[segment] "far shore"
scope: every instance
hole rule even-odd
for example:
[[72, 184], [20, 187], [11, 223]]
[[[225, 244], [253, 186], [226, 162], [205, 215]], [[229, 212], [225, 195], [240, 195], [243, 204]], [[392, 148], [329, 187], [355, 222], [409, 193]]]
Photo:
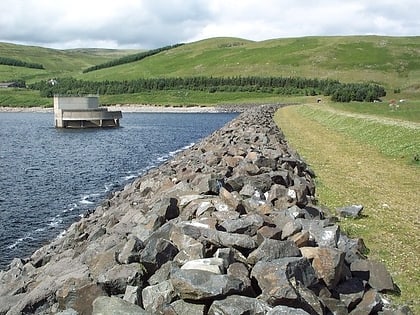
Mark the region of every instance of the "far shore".
[[[133, 112], [158, 112], [181, 113], [214, 113], [227, 111], [221, 107], [205, 106], [173, 106], [133, 104], [122, 104], [118, 105], [104, 106], [110, 111]], [[16, 107], [0, 106], [0, 112], [49, 112], [53, 112], [53, 107]]]

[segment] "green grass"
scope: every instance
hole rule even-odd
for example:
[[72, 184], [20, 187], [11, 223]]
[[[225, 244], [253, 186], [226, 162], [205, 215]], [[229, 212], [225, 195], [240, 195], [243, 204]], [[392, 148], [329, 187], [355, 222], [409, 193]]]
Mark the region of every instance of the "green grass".
[[[379, 120], [375, 121], [359, 118], [354, 118], [342, 115], [338, 115], [327, 110], [325, 110], [325, 106], [319, 106], [314, 105], [310, 106], [303, 106], [299, 108], [299, 114], [303, 116], [311, 119], [328, 128], [345, 134], [350, 137], [375, 148], [380, 152], [388, 157], [396, 159], [402, 159], [410, 163], [420, 164], [413, 159], [420, 156], [420, 128], [405, 128], [398, 125], [388, 125], [383, 123]], [[370, 104], [365, 104], [366, 108]], [[401, 116], [407, 116], [402, 113]]]
[[407, 100], [399, 104], [398, 110], [391, 110], [389, 106], [388, 102], [378, 103], [369, 103], [369, 104], [361, 102], [341, 103], [334, 103], [328, 104], [337, 109], [353, 113], [367, 114], [372, 115], [377, 115], [377, 116], [416, 122], [420, 122], [420, 100]]
[[22, 89], [0, 89], [0, 106], [21, 107], [53, 107], [53, 100], [51, 99], [40, 97], [39, 93], [38, 91]]
[[[337, 207], [352, 204], [360, 204], [364, 206], [363, 217], [359, 219], [341, 219], [339, 223], [342, 229], [352, 237], [362, 237], [370, 251], [368, 258], [384, 262], [401, 291], [401, 295], [389, 296], [395, 303], [409, 305], [415, 314], [420, 314], [419, 296], [420, 268], [418, 262], [420, 258], [420, 249], [417, 241], [419, 233], [418, 216], [420, 200], [418, 193], [419, 164], [414, 163], [407, 157], [401, 158], [401, 155], [411, 155], [420, 148], [420, 141], [419, 129], [413, 130], [405, 127], [378, 123], [365, 119], [348, 117], [346, 112], [334, 112], [313, 104], [300, 106], [291, 106], [283, 108], [276, 113], [275, 119], [291, 145], [297, 150], [316, 173], [316, 193], [318, 201], [333, 211]], [[395, 137], [395, 142], [391, 139], [390, 135]], [[383, 116], [377, 116], [380, 122]]]
[[272, 94], [255, 93], [225, 92], [220, 92], [212, 93], [201, 91], [184, 91], [158, 91], [120, 95], [107, 95], [101, 96], [100, 101], [103, 104], [122, 104], [121, 100], [125, 101], [122, 103], [137, 104], [177, 105], [190, 105], [209, 106], [225, 104], [238, 104], [277, 103], [281, 100], [279, 97]]
[[[249, 104], [278, 103], [285, 100], [276, 95], [260, 93], [221, 92], [211, 93], [203, 91], [172, 91], [157, 91], [119, 95], [104, 95], [100, 96], [100, 102], [102, 105], [123, 104], [143, 104], [166, 105], [175, 105], [186, 106], [190, 105], [205, 106], [210, 106], [228, 104]], [[40, 97], [38, 91], [19, 89], [0, 89], [0, 106], [21, 107], [33, 107], [35, 106], [48, 107], [53, 107], [53, 98]], [[302, 98], [295, 97], [291, 99], [291, 102]]]

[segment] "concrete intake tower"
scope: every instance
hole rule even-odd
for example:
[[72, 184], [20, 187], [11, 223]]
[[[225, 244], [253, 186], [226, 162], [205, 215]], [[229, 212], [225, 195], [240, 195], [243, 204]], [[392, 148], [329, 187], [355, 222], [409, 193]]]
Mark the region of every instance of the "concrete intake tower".
[[119, 127], [119, 121], [122, 117], [121, 111], [108, 111], [107, 108], [99, 106], [99, 96], [86, 96], [82, 97], [66, 96], [54, 96], [54, 112], [55, 128], [89, 128], [112, 127]]

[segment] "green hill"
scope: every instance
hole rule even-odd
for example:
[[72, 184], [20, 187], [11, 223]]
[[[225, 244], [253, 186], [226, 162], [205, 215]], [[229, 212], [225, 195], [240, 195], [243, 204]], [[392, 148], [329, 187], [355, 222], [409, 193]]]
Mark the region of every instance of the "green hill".
[[383, 84], [390, 88], [417, 90], [420, 76], [420, 37], [389, 37], [367, 36], [353, 36], [349, 37], [310, 37], [287, 39], [278, 39], [259, 42], [255, 42], [234, 38], [213, 38], [189, 44], [146, 59], [137, 63], [124, 65], [78, 76], [79, 79], [98, 80], [123, 79], [127, 80], [141, 77], [196, 76], [202, 75], [209, 76], [230, 76], [234, 75], [249, 76], [298, 76], [336, 79], [346, 82], [361, 82], [370, 81]]
[[[268, 76], [326, 78], [338, 80], [342, 82], [372, 82], [384, 85], [389, 97], [418, 99], [420, 91], [420, 37], [344, 36], [339, 37], [310, 37], [279, 39], [257, 42], [236, 38], [213, 38], [187, 44], [146, 58], [139, 61], [86, 73], [82, 72], [89, 67], [120, 58], [137, 51], [92, 49], [59, 50], [0, 43], [0, 57], [8, 57], [32, 63], [42, 64], [45, 70], [0, 65], [0, 82], [22, 79], [29, 83], [54, 77], [72, 77], [77, 79], [93, 81], [121, 81], [148, 78], [206, 76], [220, 77], [233, 76]], [[131, 96], [120, 96], [121, 102], [132, 100]], [[393, 96], [394, 91], [400, 93]]]
[[24, 62], [44, 65], [44, 69], [34, 69], [19, 67], [0, 65], [0, 82], [6, 82], [21, 79], [29, 83], [50, 78], [64, 76], [73, 76], [81, 73], [83, 69], [96, 64], [109, 61], [139, 51], [131, 50], [99, 49], [95, 48], [89, 49], [79, 49], [61, 50], [30, 46], [20, 45], [5, 43], [0, 43], [0, 57], [16, 59]]

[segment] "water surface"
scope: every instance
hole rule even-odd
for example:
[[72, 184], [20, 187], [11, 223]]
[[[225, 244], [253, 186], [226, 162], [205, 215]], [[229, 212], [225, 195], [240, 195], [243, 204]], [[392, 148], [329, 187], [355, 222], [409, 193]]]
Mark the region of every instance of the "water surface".
[[135, 178], [168, 159], [178, 151], [184, 149], [220, 128], [238, 114], [231, 113], [124, 113], [120, 128], [112, 129], [94, 129], [74, 130], [53, 128], [53, 113], [0, 113], [0, 268], [4, 268], [14, 257], [26, 257], [39, 247], [58, 235], [87, 211], [94, 209], [111, 192], [121, 188]]

